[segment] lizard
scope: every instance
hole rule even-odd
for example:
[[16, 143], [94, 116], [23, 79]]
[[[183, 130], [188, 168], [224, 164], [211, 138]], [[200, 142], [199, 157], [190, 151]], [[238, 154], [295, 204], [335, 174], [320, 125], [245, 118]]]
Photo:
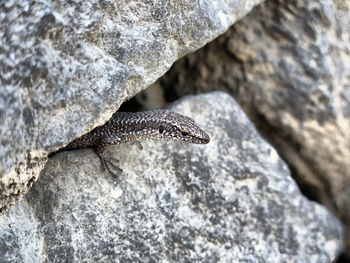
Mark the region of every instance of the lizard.
[[101, 126], [97, 127], [88, 133], [74, 140], [65, 147], [59, 150], [59, 152], [68, 150], [72, 150], [84, 148], [93, 148], [100, 159], [104, 168], [114, 175], [113, 171], [111, 170], [110, 166], [115, 167], [112, 161], [116, 161], [108, 153], [106, 149], [110, 145], [118, 144], [148, 139], [160, 141], [167, 141], [171, 140], [182, 141], [198, 144], [205, 144], [209, 143], [210, 139], [209, 135], [200, 128], [193, 119], [171, 111], [165, 110], [153, 110], [141, 112], [118, 112], [114, 113], [111, 119]]

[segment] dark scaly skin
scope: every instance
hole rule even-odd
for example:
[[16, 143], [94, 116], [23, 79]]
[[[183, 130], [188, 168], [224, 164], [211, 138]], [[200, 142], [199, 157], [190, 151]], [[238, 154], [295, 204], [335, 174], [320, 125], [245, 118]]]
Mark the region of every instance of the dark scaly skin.
[[104, 167], [113, 174], [109, 166], [110, 165], [114, 166], [112, 162], [113, 160], [107, 153], [106, 148], [108, 145], [119, 144], [134, 141], [148, 139], [162, 141], [177, 140], [199, 144], [207, 144], [210, 140], [209, 136], [197, 126], [193, 119], [170, 111], [162, 110], [153, 110], [155, 111], [135, 112], [137, 113], [127, 112], [116, 112], [109, 121], [102, 126], [98, 127], [67, 145], [63, 150], [71, 150], [92, 147], [99, 156]]

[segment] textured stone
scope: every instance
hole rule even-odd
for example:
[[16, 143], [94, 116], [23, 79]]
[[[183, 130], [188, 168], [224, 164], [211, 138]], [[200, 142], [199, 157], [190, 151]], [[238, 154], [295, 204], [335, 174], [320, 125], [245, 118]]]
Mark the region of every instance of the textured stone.
[[322, 206], [306, 199], [299, 191], [286, 166], [272, 147], [262, 139], [235, 101], [226, 94], [217, 92], [205, 95], [189, 97], [177, 103], [172, 109], [191, 117], [211, 135], [211, 142], [207, 145], [196, 145], [177, 142], [166, 143], [146, 141], [115, 146], [109, 148], [112, 155], [119, 160], [118, 166], [120, 170], [117, 178], [103, 171], [99, 159], [91, 149], [70, 152], [61, 152], [49, 161], [39, 179], [27, 195], [0, 220], [0, 252], [3, 263], [32, 262], [199, 262], [318, 262], [330, 262], [335, 259], [342, 247], [342, 231], [340, 223]]
[[105, 122], [122, 103], [158, 79], [170, 66], [179, 57], [198, 48], [222, 33], [239, 18], [243, 16], [262, 0], [243, 0], [165, 1], [107, 1], [93, 0], [89, 1], [8, 0], [0, 2], [0, 176], [0, 215], [25, 192], [36, 179], [46, 160], [47, 152], [54, 150], [95, 127]]
[[213, 90], [225, 90], [234, 96], [265, 137], [269, 140], [288, 163], [305, 193], [311, 198], [324, 204], [336, 214], [348, 228], [347, 238], [350, 257], [350, 100], [350, 1], [292, 1], [269, 1], [259, 6], [245, 18], [238, 22], [224, 35], [196, 53], [192, 54], [175, 64], [174, 68], [160, 82], [171, 90], [164, 92], [170, 100], [176, 90], [179, 97], [189, 94], [205, 92]]

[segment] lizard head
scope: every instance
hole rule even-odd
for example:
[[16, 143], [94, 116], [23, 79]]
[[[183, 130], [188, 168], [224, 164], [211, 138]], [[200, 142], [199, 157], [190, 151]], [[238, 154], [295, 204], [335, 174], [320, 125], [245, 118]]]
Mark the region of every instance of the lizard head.
[[191, 143], [202, 144], [206, 144], [210, 142], [210, 137], [196, 124], [194, 120], [190, 118], [174, 112], [168, 111], [155, 111], [154, 113], [156, 116], [152, 126], [152, 136], [156, 136], [158, 140], [174, 140], [185, 141]]

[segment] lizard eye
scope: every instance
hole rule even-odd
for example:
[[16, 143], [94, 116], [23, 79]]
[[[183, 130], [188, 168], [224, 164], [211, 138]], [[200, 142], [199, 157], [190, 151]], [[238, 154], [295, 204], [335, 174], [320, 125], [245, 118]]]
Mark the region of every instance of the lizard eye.
[[164, 131], [164, 127], [163, 126], [159, 126], [159, 132], [161, 135]]
[[190, 135], [186, 132], [182, 132], [182, 136], [187, 136]]

